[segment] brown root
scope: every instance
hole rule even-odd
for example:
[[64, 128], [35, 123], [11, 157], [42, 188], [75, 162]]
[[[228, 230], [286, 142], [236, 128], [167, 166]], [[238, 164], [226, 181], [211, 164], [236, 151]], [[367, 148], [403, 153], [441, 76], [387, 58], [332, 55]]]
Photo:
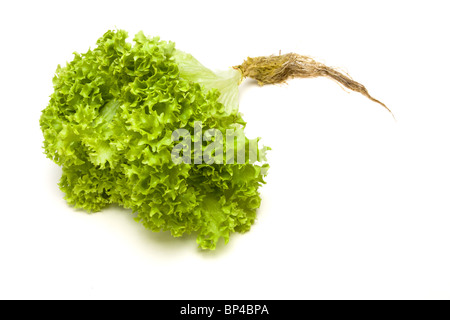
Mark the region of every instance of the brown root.
[[244, 78], [249, 77], [257, 80], [259, 85], [274, 84], [285, 83], [288, 79], [295, 78], [310, 78], [323, 76], [328, 77], [334, 80], [351, 90], [358, 92], [362, 94], [371, 100], [381, 105], [385, 108], [393, 115], [390, 109], [383, 103], [371, 96], [363, 85], [353, 80], [348, 76], [335, 69], [318, 62], [308, 56], [304, 56], [294, 53], [288, 53], [288, 54], [257, 57], [253, 58], [249, 57], [240, 65], [233, 68], [240, 70]]

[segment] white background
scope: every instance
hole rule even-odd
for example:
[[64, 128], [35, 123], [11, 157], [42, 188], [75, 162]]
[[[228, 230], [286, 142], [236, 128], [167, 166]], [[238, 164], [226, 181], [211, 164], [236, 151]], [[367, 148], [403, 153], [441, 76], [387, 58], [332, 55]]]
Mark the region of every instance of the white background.
[[[448, 1], [147, 1], [3, 1], [0, 5], [1, 46], [0, 55], [1, 124], [0, 298], [62, 299], [450, 299], [450, 113], [449, 88], [450, 59]], [[197, 248], [194, 235], [179, 239], [148, 231], [134, 221], [129, 211], [114, 207], [92, 215], [68, 207], [57, 185], [61, 173], [59, 168], [43, 155], [39, 118], [52, 92], [52, 78], [57, 65], [72, 59], [72, 51], [86, 52], [105, 31], [116, 28], [126, 29], [132, 37], [138, 30], [176, 42], [178, 48], [192, 54], [205, 65], [213, 69], [223, 69], [241, 63], [245, 57], [293, 52], [312, 56], [328, 65], [340, 67], [366, 86], [371, 94], [388, 105], [398, 119], [396, 123], [386, 110], [357, 93], [346, 91], [330, 79], [299, 79], [282, 86], [259, 87], [252, 81], [243, 82], [240, 103], [250, 138], [261, 136], [264, 143], [272, 147], [269, 157], [271, 168], [262, 192], [262, 202], [257, 221], [249, 233], [232, 235], [229, 245], [221, 245], [213, 252], [203, 252]]]

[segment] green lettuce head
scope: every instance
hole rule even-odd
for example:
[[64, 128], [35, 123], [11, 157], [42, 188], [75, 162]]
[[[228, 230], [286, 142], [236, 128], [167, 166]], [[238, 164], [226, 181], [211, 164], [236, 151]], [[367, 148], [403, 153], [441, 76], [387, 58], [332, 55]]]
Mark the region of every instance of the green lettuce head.
[[[244, 134], [245, 123], [238, 111], [238, 86], [243, 76], [238, 68], [216, 73], [206, 68], [190, 55], [175, 49], [174, 43], [147, 37], [141, 32], [136, 35], [133, 44], [126, 42], [127, 32], [120, 30], [107, 32], [97, 42], [97, 47], [83, 54], [75, 54], [74, 59], [64, 67], [58, 66], [53, 82], [54, 90], [48, 106], [42, 113], [40, 124], [44, 137], [45, 155], [63, 168], [59, 185], [70, 205], [93, 213], [115, 203], [136, 213], [136, 220], [152, 231], [170, 231], [174, 237], [196, 232], [198, 245], [204, 249], [214, 249], [221, 238], [228, 242], [231, 233], [248, 231], [254, 222], [261, 200], [258, 190], [269, 167], [265, 162], [265, 152], [268, 148], [252, 148], [259, 140], [248, 140]], [[191, 136], [183, 142], [182, 161], [174, 161], [174, 152], [180, 144], [173, 133], [181, 129]], [[232, 141], [223, 141], [207, 132], [212, 129], [228, 137], [227, 132], [234, 132]], [[202, 161], [206, 153], [213, 161]]]
[[106, 32], [97, 42], [97, 47], [82, 55], [75, 53], [74, 59], [63, 68], [58, 66], [54, 80], [54, 90], [47, 108], [43, 111], [40, 122], [44, 137], [45, 154], [62, 168], [60, 187], [70, 205], [91, 212], [98, 211], [110, 204], [115, 203], [136, 213], [136, 220], [152, 231], [169, 231], [176, 237], [195, 231], [199, 246], [204, 249], [214, 249], [221, 238], [228, 242], [231, 233], [248, 231], [254, 222], [261, 200], [258, 190], [263, 183], [268, 167], [265, 156], [268, 147], [258, 148], [259, 139], [249, 140], [244, 135], [245, 122], [238, 110], [238, 86], [244, 77], [254, 78], [261, 85], [284, 83], [291, 78], [327, 77], [381, 105], [393, 115], [389, 108], [380, 101], [372, 97], [364, 86], [338, 70], [320, 63], [309, 57], [294, 53], [248, 58], [241, 64], [222, 72], [214, 72], [206, 68], [190, 55], [174, 48], [174, 43], [146, 37], [141, 31], [135, 36], [133, 45], [126, 42], [127, 34], [124, 30]]

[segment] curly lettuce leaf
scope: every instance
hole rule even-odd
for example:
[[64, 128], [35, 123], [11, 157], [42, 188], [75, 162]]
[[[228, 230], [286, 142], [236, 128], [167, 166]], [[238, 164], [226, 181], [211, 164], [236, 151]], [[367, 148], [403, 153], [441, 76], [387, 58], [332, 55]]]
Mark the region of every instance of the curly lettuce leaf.
[[196, 59], [192, 55], [176, 49], [174, 52], [173, 56], [178, 65], [181, 77], [188, 80], [202, 84], [207, 91], [213, 89], [219, 90], [221, 94], [217, 100], [225, 106], [225, 111], [229, 113], [236, 113], [239, 109], [238, 98], [239, 100], [239, 93], [238, 86], [242, 79], [242, 74], [238, 70], [231, 68], [214, 72], [204, 66]]

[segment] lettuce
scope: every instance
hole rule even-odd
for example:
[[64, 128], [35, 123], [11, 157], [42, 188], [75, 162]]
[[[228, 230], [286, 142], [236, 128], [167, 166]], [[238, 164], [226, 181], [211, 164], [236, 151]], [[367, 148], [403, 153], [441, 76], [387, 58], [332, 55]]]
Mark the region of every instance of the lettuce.
[[[128, 34], [122, 30], [106, 32], [97, 42], [97, 46], [83, 54], [75, 53], [73, 60], [64, 67], [58, 66], [53, 82], [54, 88], [48, 105], [42, 112], [40, 123], [44, 138], [45, 155], [63, 168], [59, 185], [69, 205], [94, 213], [114, 203], [135, 212], [136, 220], [152, 231], [169, 231], [175, 237], [196, 232], [199, 248], [214, 249], [221, 238], [227, 243], [232, 232], [247, 232], [255, 221], [261, 201], [258, 189], [263, 183], [268, 168], [265, 157], [266, 148], [251, 150], [250, 145], [255, 142], [246, 138], [244, 134], [245, 123], [238, 111], [238, 87], [241, 77], [239, 71], [232, 69], [217, 74], [206, 68], [190, 55], [176, 49], [173, 42], [160, 41], [158, 37], [148, 38], [141, 32], [136, 35], [133, 44], [126, 41]], [[178, 129], [186, 129], [193, 137], [193, 143], [202, 139], [195, 135], [195, 124], [202, 123], [202, 137], [207, 136], [207, 129], [216, 129], [225, 134], [226, 130], [234, 130], [237, 137], [234, 147], [245, 154], [245, 162], [237, 163], [225, 155], [223, 164], [217, 162], [209, 163], [184, 162], [177, 164], [172, 161], [171, 152], [178, 143], [171, 134]], [[208, 138], [200, 141], [201, 152], [208, 149]], [[189, 150], [197, 160], [195, 150]], [[214, 154], [216, 160], [222, 155]], [[252, 156], [257, 162], [251, 161]]]

